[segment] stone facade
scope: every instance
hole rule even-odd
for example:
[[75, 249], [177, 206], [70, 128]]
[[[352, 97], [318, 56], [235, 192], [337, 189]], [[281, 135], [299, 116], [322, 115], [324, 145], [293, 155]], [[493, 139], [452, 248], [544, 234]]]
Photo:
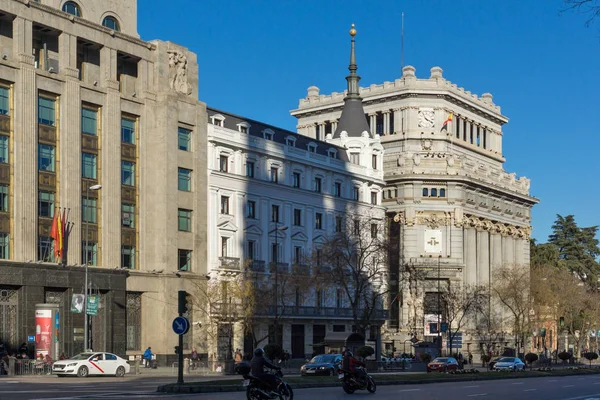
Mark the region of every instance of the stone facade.
[[[495, 268], [505, 265], [518, 265], [528, 269], [531, 208], [538, 200], [529, 195], [530, 180], [503, 171], [502, 125], [508, 122], [488, 92], [479, 97], [446, 80], [440, 67], [432, 67], [429, 79], [417, 79], [414, 67], [406, 66], [400, 79], [359, 89], [372, 131], [378, 134], [385, 149], [384, 164], [386, 186], [383, 195], [389, 218], [393, 219], [390, 261], [392, 291], [401, 295], [391, 299], [391, 316], [387, 329], [389, 348], [414, 334], [420, 339], [432, 340], [435, 336], [427, 335], [423, 300], [427, 292], [437, 292], [437, 279], [451, 280], [457, 284], [489, 284]], [[345, 92], [322, 96], [316, 86], [308, 87], [308, 95], [291, 114], [298, 118], [298, 133], [310, 137], [317, 137], [335, 128], [341, 113]], [[421, 278], [416, 286], [410, 284], [407, 274], [412, 270]], [[462, 347], [477, 351], [466, 338]]]
[[[0, 137], [8, 145], [0, 165], [0, 183], [5, 193], [6, 206], [0, 211], [1, 255], [11, 263], [29, 263], [22, 274], [55, 274], [56, 261], [52, 256], [50, 234], [54, 213], [66, 209], [71, 229], [65, 263], [73, 272], [88, 260], [91, 274], [127, 274], [127, 301], [110, 311], [120, 316], [119, 308], [130, 303], [130, 325], [119, 324], [115, 336], [129, 338], [128, 353], [137, 354], [150, 345], [157, 354], [171, 354], [178, 338], [170, 329], [170, 322], [176, 314], [176, 292], [206, 274], [206, 107], [198, 99], [198, 67], [195, 54], [171, 42], [139, 40], [137, 33], [135, 0], [117, 1], [80, 0], [76, 2], [81, 11], [81, 18], [62, 11], [63, 1], [42, 2], [11, 0], [2, 3], [0, 27], [0, 91], [4, 100], [0, 114]], [[178, 168], [191, 170], [192, 190], [178, 191]], [[29, 278], [25, 277], [19, 284], [0, 279], [0, 285], [27, 294]], [[185, 232], [178, 225], [178, 209], [187, 209], [192, 217]], [[84, 290], [66, 281], [53, 287], [70, 293]], [[109, 14], [118, 19], [119, 30], [100, 25]], [[189, 254], [183, 271], [179, 271], [181, 249]], [[115, 344], [110, 350], [122, 352], [124, 346]], [[27, 332], [20, 330], [16, 333], [20, 340]], [[24, 303], [21, 314], [32, 308]], [[94, 185], [102, 185], [100, 190], [88, 190]], [[120, 287], [119, 298], [126, 298]]]

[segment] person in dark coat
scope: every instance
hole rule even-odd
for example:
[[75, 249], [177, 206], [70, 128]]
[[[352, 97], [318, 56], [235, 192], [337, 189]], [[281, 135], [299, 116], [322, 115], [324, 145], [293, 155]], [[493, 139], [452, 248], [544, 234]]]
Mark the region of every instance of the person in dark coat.
[[268, 384], [271, 390], [275, 390], [277, 386], [277, 379], [274, 374], [267, 373], [264, 369], [265, 367], [273, 369], [280, 370], [281, 369], [268, 361], [264, 355], [264, 350], [261, 348], [257, 348], [254, 352], [254, 356], [251, 361], [251, 371], [252, 375], [264, 382]]

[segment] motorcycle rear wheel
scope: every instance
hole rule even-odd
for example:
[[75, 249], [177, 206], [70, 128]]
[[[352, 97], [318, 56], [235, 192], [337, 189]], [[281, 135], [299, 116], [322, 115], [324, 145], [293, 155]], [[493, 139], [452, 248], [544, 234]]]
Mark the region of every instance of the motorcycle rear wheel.
[[257, 388], [256, 388], [252, 386], [248, 386], [247, 390], [246, 391], [247, 396], [247, 400], [261, 400], [262, 398], [258, 392], [257, 394]]
[[355, 391], [349, 384], [345, 383], [343, 385], [343, 389], [345, 393], [349, 394], [353, 394]]
[[281, 400], [293, 400], [293, 391], [289, 384], [285, 383], [283, 383], [279, 388], [279, 395]]

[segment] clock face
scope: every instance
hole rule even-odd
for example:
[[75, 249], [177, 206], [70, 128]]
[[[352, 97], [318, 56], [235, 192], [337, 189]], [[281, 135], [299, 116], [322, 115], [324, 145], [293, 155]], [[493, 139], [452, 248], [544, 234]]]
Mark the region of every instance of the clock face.
[[434, 123], [435, 115], [434, 110], [430, 108], [421, 108], [418, 113], [419, 119], [419, 127], [422, 128], [432, 128], [434, 127]]

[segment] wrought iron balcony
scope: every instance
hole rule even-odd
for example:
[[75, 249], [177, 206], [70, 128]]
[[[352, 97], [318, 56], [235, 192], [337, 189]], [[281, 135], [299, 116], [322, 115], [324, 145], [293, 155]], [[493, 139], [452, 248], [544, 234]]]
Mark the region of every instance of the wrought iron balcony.
[[265, 272], [266, 270], [266, 265], [265, 261], [259, 260], [250, 260], [248, 267], [251, 271], [258, 272]]
[[220, 265], [221, 268], [224, 269], [240, 271], [240, 260], [239, 258], [229, 257], [219, 257]]
[[283, 273], [288, 273], [289, 271], [289, 264], [287, 263], [280, 263], [282, 262], [275, 263], [271, 262], [269, 265], [271, 273], [276, 273], [274, 272]]
[[306, 264], [294, 264], [292, 267], [292, 271], [294, 274], [305, 275], [310, 275], [310, 266]]
[[[318, 318], [349, 319], [353, 319], [353, 313], [351, 308], [325, 307], [301, 306], [277, 306], [277, 313], [275, 306], [268, 306], [256, 311], [256, 316], [271, 317], [310, 318]], [[382, 321], [388, 319], [388, 310], [379, 309], [373, 311], [371, 319], [374, 321]]]

